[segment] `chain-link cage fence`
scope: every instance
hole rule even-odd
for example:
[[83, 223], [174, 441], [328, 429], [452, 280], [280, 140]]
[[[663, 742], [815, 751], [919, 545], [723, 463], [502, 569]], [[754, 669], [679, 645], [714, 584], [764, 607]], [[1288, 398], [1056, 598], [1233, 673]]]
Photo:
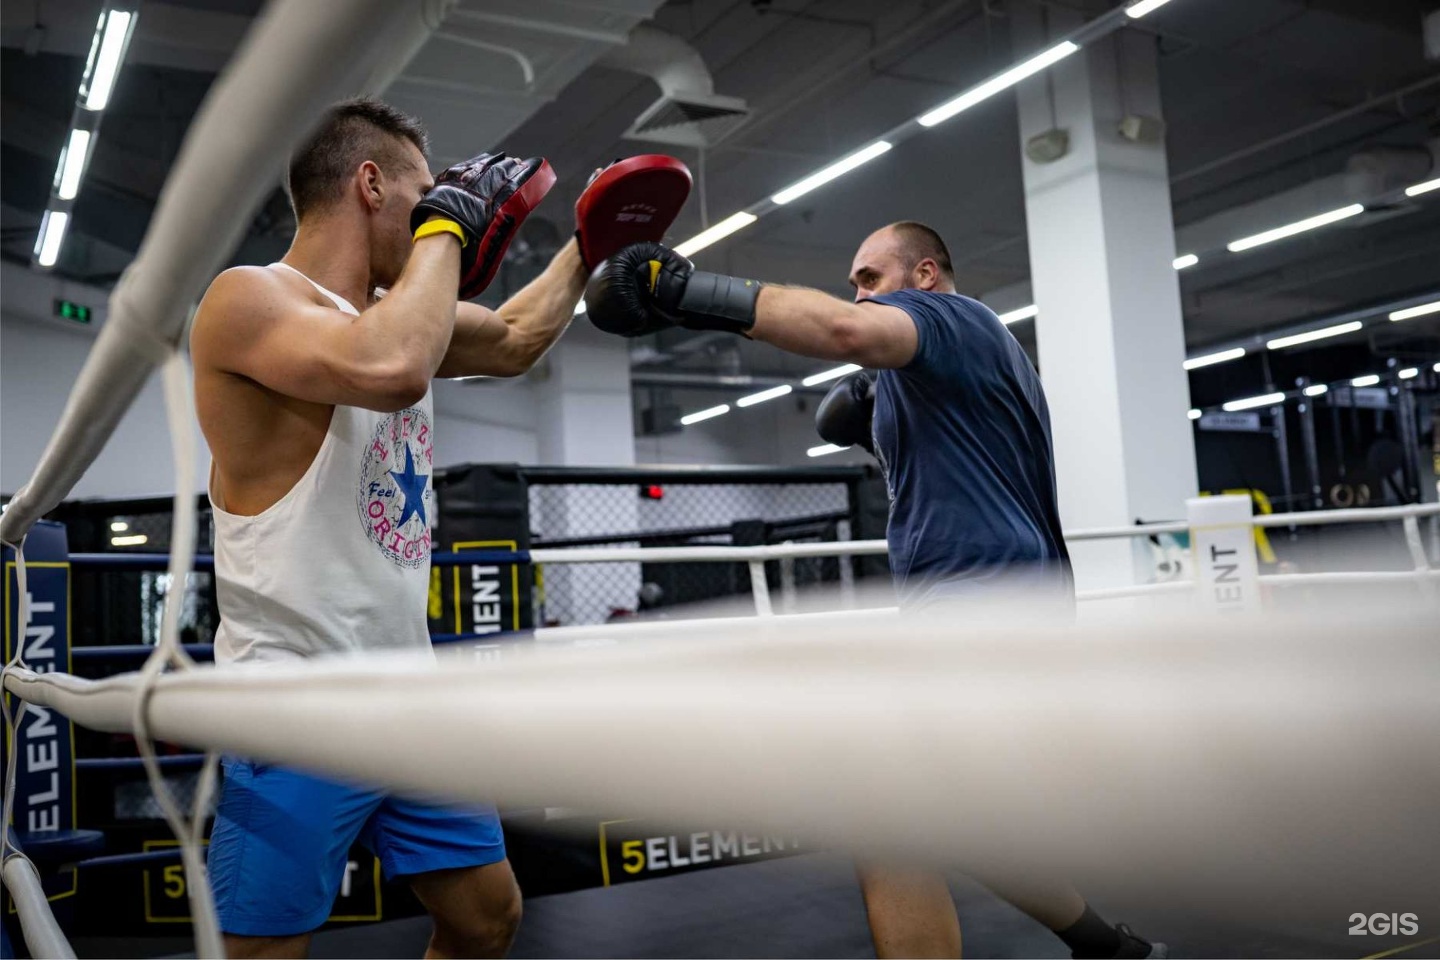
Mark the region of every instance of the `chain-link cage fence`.
[[[158, 644], [163, 611], [171, 580], [168, 572], [77, 566], [72, 573], [75, 614], [72, 627], [75, 645]], [[52, 516], [65, 523], [71, 554], [169, 554], [174, 502], [169, 497], [130, 500], [76, 501], [63, 504]], [[213, 576], [209, 571], [193, 571], [187, 578], [180, 628], [182, 643], [212, 643], [219, 620]], [[202, 553], [213, 553], [213, 524], [209, 503], [202, 496], [199, 506], [197, 548]]]
[[[736, 471], [723, 482], [699, 482], [692, 475], [677, 483], [674, 471], [662, 476], [640, 470], [617, 473], [601, 482], [588, 475], [583, 481], [567, 482], [553, 471], [530, 477], [528, 494], [533, 548], [642, 548], [715, 545], [732, 546], [851, 540], [857, 509], [853, 490], [860, 474], [817, 479], [812, 472], [797, 471], [792, 479], [781, 470]], [[534, 596], [537, 625], [573, 625], [602, 623], [636, 614], [660, 611], [677, 616], [712, 616], [754, 613], [749, 572], [745, 563], [685, 562], [613, 562], [537, 565]], [[820, 558], [767, 564], [770, 583], [781, 587], [782, 606], [807, 584], [848, 581], [852, 574], [850, 559]]]
[[[164, 814], [147, 779], [140, 773], [135, 778], [115, 784], [113, 798], [113, 817], [115, 821], [157, 821], [163, 819]], [[164, 778], [181, 809], [192, 810], [199, 785], [200, 774], [198, 770], [186, 772], [164, 774]], [[214, 814], [216, 801], [213, 795], [202, 815], [207, 818]]]
[[[637, 548], [716, 545], [742, 546], [860, 539], [883, 535], [883, 517], [874, 523], [873, 496], [860, 495], [874, 480], [862, 468], [613, 468], [520, 467], [522, 509], [534, 548]], [[698, 616], [754, 613], [749, 572], [744, 563], [626, 562], [535, 566], [533, 591], [528, 593], [536, 626], [596, 624], [640, 613]], [[77, 567], [75, 573], [76, 645], [156, 644], [171, 579], [164, 571]], [[66, 523], [73, 553], [166, 554], [170, 549], [173, 502], [168, 498], [69, 502], [54, 517]], [[769, 563], [766, 572], [781, 612], [795, 609], [795, 599], [808, 585], [852, 583], [854, 577], [877, 573], [874, 560], [817, 558]], [[186, 643], [212, 643], [219, 619], [213, 574], [199, 570], [188, 577], [181, 636]], [[213, 553], [214, 530], [209, 502], [200, 498], [198, 550]]]

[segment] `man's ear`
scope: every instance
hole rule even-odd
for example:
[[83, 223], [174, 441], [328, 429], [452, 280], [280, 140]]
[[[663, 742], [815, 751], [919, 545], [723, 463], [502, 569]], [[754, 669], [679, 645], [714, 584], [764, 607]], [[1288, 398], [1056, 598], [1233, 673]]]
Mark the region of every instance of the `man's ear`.
[[914, 272], [915, 288], [923, 290], [932, 290], [937, 286], [940, 275], [938, 265], [933, 259], [925, 258], [916, 265]]
[[385, 197], [386, 187], [383, 174], [378, 166], [372, 161], [367, 160], [363, 162], [357, 170], [357, 187], [360, 191], [362, 198], [372, 210], [378, 210], [382, 204]]

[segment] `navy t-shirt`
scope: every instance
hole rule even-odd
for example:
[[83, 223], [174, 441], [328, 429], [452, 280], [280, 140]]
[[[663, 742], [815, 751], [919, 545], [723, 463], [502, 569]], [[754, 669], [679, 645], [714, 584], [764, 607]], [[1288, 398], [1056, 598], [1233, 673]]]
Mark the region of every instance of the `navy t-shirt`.
[[876, 452], [885, 474], [890, 500], [888, 535], [891, 565], [903, 607], [913, 607], [1002, 583], [1040, 584], [1068, 595], [1072, 590], [1068, 555], [1059, 522], [1049, 412], [1038, 374], [1016, 339], [985, 304], [963, 296], [907, 289], [870, 298], [906, 311], [917, 326], [918, 345], [915, 357], [903, 368], [878, 372], [873, 427]]

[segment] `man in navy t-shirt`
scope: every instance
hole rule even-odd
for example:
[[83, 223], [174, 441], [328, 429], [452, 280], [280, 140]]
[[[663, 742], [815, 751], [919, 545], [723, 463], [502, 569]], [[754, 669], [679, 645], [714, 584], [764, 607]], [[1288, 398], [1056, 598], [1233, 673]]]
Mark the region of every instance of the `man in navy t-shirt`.
[[[849, 280], [857, 293], [853, 304], [811, 289], [770, 285], [696, 270], [689, 260], [658, 243], [633, 244], [593, 273], [584, 298], [591, 321], [605, 331], [634, 337], [672, 326], [737, 333], [803, 356], [850, 362], [880, 371], [873, 387], [873, 433], [869, 387], [860, 381], [828, 396], [817, 418], [856, 443], [872, 446], [884, 469], [892, 503], [888, 534], [892, 566], [904, 608], [915, 609], [1003, 588], [1026, 587], [1025, 597], [1072, 598], [1070, 567], [1058, 517], [1048, 410], [1038, 376], [1017, 342], [987, 306], [956, 293], [949, 251], [935, 230], [908, 220], [886, 226], [866, 239], [855, 256]], [[961, 931], [943, 875], [896, 866], [868, 865], [859, 870], [870, 926], [879, 957], [959, 956]], [[1166, 950], [1100, 918], [1067, 882], [1029, 877], [1022, 882], [991, 883], [991, 888], [1057, 933], [1076, 957], [1164, 957]]]
[[950, 278], [938, 289], [879, 290], [876, 270], [895, 234], [910, 227], [889, 227], [862, 246], [851, 280], [861, 300], [898, 307], [914, 322], [917, 344], [914, 356], [903, 367], [881, 370], [874, 380], [873, 450], [884, 470], [891, 503], [888, 531], [890, 561], [903, 607], [912, 608], [980, 592], [993, 594], [995, 585], [1033, 587], [1068, 596], [1071, 584], [1068, 557], [1058, 517], [1049, 414], [1039, 377], [1020, 345], [988, 307], [954, 292]]

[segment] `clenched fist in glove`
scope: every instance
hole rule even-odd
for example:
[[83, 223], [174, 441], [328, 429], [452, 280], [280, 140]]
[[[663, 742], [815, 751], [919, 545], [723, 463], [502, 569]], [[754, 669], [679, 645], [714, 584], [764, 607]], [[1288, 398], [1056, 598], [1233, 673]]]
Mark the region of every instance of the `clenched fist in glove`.
[[844, 447], [859, 445], [874, 455], [872, 424], [875, 401], [875, 386], [873, 377], [865, 370], [844, 377], [830, 389], [816, 410], [816, 429], [821, 439], [836, 446]]
[[592, 275], [585, 291], [588, 317], [600, 330], [631, 338], [675, 326], [701, 330], [718, 330], [745, 335], [754, 326], [756, 303], [761, 286], [760, 282], [696, 270], [691, 260], [654, 241], [628, 245], [598, 267]]

